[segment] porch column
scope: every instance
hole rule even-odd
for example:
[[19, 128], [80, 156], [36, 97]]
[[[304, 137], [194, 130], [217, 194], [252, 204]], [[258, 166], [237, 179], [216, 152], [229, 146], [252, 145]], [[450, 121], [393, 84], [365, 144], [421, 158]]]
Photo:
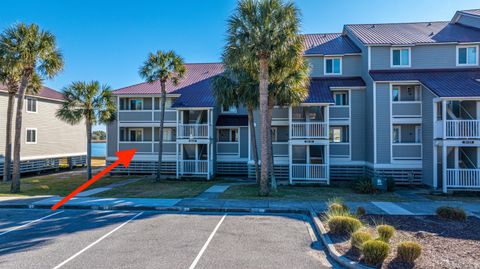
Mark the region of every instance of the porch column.
[[207, 145], [207, 180], [211, 179], [210, 178], [210, 168], [211, 158], [210, 160], [211, 156], [210, 151], [211, 143], [210, 143], [208, 144]]
[[437, 145], [434, 144], [433, 147], [433, 186], [434, 190], [437, 190], [438, 186], [438, 149]]
[[292, 145], [290, 140], [288, 145], [289, 155], [289, 183], [292, 184]]
[[325, 146], [325, 156], [326, 172], [327, 184], [330, 184], [330, 173], [329, 156], [329, 144], [328, 142]]
[[443, 134], [442, 138], [445, 139], [446, 139], [446, 124], [447, 114], [446, 110], [447, 106], [446, 100], [442, 100], [442, 118], [443, 122], [442, 120], [443, 128]]
[[446, 177], [447, 163], [447, 148], [445, 144], [442, 144], [442, 189], [443, 193], [446, 193], [447, 191], [447, 181]]
[[177, 140], [176, 145], [176, 179], [179, 179], [179, 171], [180, 167], [179, 160], [179, 144]]
[[457, 146], [455, 147], [454, 148], [454, 167], [455, 169], [459, 169], [459, 147]]

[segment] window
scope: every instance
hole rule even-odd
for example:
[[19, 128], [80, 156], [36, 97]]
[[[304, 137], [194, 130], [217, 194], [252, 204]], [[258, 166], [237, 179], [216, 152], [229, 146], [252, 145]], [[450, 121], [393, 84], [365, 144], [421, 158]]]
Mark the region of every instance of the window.
[[348, 126], [332, 126], [330, 129], [330, 142], [335, 143], [348, 143], [349, 141]]
[[342, 59], [340, 58], [325, 58], [325, 63], [324, 61], [325, 69], [325, 71], [324, 69], [326, 75], [341, 75], [342, 71]]
[[130, 99], [130, 110], [143, 110], [143, 100], [141, 99]]
[[163, 140], [167, 142], [170, 141], [175, 141], [176, 139], [176, 129], [174, 128], [164, 128], [163, 133]]
[[410, 48], [392, 48], [391, 51], [391, 66], [394, 67], [410, 67]]
[[400, 143], [401, 139], [401, 127], [399, 126], [394, 126], [393, 128], [393, 132], [392, 139], [393, 143]]
[[272, 138], [272, 142], [278, 142], [278, 128], [276, 127], [272, 127], [271, 130]]
[[237, 108], [234, 106], [222, 106], [222, 113], [237, 113]]
[[27, 107], [27, 112], [32, 113], [36, 113], [37, 111], [37, 99], [31, 98], [27, 98], [27, 104], [26, 109]]
[[400, 88], [398, 86], [394, 86], [392, 89], [392, 101], [397, 102], [400, 100]]
[[421, 143], [422, 141], [422, 127], [420, 126], [416, 126], [415, 129], [415, 142], [417, 143]]
[[221, 142], [238, 142], [238, 129], [219, 129], [218, 132], [218, 141]]
[[478, 46], [461, 46], [457, 47], [457, 65], [460, 66], [478, 65]]
[[26, 131], [26, 143], [29, 144], [36, 144], [37, 142], [37, 129], [29, 128], [27, 128]]
[[335, 105], [338, 106], [348, 106], [348, 93], [346, 92], [340, 92], [338, 93], [334, 93]]
[[139, 142], [143, 141], [143, 130], [141, 129], [130, 129], [129, 133], [130, 139], [130, 141], [135, 142]]

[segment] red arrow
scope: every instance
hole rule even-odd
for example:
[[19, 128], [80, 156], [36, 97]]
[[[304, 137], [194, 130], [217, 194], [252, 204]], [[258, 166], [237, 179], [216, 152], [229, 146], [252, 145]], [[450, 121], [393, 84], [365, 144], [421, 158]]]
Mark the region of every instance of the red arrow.
[[130, 149], [132, 150], [127, 150], [116, 152], [118, 160], [113, 163], [97, 174], [76, 189], [67, 196], [50, 208], [53, 210], [57, 209], [76, 195], [81, 192], [109, 172], [114, 168], [122, 163], [127, 169], [129, 165], [137, 150], [138, 149]]

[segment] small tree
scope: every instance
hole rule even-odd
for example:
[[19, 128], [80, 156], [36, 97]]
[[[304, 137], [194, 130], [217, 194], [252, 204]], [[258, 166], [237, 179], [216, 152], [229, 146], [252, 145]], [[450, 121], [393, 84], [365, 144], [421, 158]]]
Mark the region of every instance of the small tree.
[[49, 32], [41, 30], [38, 25], [34, 24], [28, 25], [21, 23], [6, 29], [0, 36], [0, 54], [14, 69], [20, 76], [19, 81], [17, 107], [15, 123], [14, 148], [13, 161], [13, 172], [11, 188], [11, 193], [16, 193], [20, 191], [20, 162], [21, 140], [24, 101], [28, 86], [37, 74], [42, 77], [52, 78], [63, 69], [63, 58], [57, 47], [55, 36]]
[[62, 107], [57, 110], [56, 115], [58, 118], [70, 124], [74, 125], [78, 124], [84, 120], [86, 129], [87, 139], [87, 179], [92, 178], [91, 157], [92, 126], [96, 124], [108, 123], [115, 119], [116, 106], [112, 98], [111, 88], [106, 85], [102, 85], [97, 81], [93, 81], [91, 82], [74, 82], [65, 88], [64, 89], [65, 102], [63, 103]]
[[159, 146], [158, 161], [156, 180], [161, 180], [161, 173], [163, 149], [163, 138], [164, 120], [166, 97], [166, 84], [169, 80], [176, 86], [184, 76], [186, 69], [184, 64], [184, 60], [173, 51], [169, 51], [165, 52], [161, 51], [157, 51], [156, 53], [149, 53], [148, 58], [140, 68], [139, 73], [141, 77], [145, 79], [149, 83], [153, 83], [160, 80], [161, 99], [160, 112]]

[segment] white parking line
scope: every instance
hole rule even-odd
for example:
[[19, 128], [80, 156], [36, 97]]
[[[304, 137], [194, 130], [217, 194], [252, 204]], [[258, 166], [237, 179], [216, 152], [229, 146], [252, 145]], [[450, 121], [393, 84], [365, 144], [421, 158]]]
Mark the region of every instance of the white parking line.
[[32, 224], [43, 220], [50, 217], [61, 213], [65, 211], [62, 210], [46, 216], [35, 220], [30, 221], [27, 223], [23, 225], [17, 226], [13, 228], [8, 230], [1, 233], [0, 232], [0, 236], [11, 232], [28, 226]]
[[218, 223], [203, 246], [202, 248], [193, 262], [190, 266], [189, 269], [194, 269], [198, 262], [201, 257], [208, 246], [210, 242], [213, 238], [218, 229], [224, 220], [227, 215], [228, 214], [225, 214]]
[[113, 233], [121, 228], [125, 225], [139, 216], [144, 212], [140, 212], [131, 218], [114, 229], [90, 244], [86, 247], [69, 258], [53, 268], [53, 269], [57, 269], [61, 267], [69, 262], [87, 250], [101, 241]]

